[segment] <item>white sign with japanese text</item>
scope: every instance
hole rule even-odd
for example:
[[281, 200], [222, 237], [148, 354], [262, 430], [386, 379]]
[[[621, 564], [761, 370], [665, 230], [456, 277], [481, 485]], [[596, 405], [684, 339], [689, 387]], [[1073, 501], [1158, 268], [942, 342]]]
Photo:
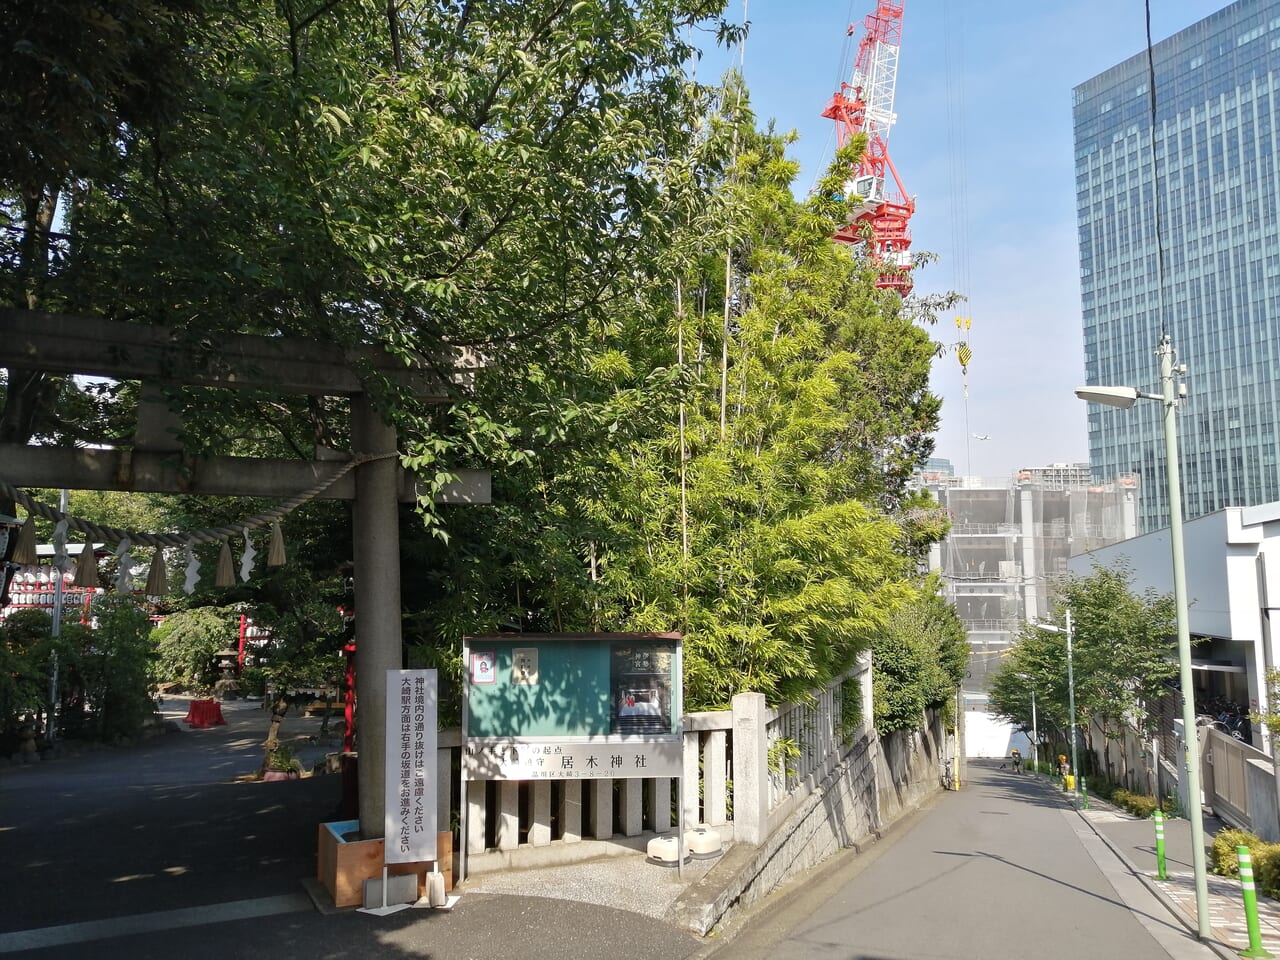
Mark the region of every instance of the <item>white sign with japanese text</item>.
[[681, 741], [674, 739], [641, 740], [612, 738], [608, 740], [588, 741], [559, 740], [549, 741], [507, 739], [486, 741], [473, 738], [468, 741], [464, 754], [464, 777], [469, 780], [514, 780], [681, 777], [683, 756]]
[[438, 689], [437, 670], [387, 670], [386, 675], [386, 741], [384, 863], [410, 863], [437, 859], [436, 841], [437, 701]]

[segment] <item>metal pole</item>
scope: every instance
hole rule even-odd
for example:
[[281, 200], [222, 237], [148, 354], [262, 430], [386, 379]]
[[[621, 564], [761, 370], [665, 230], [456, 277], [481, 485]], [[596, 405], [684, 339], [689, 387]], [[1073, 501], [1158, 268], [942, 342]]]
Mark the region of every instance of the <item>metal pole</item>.
[[[55, 543], [56, 552], [53, 565], [54, 585], [54, 604], [52, 615], [51, 636], [55, 641], [60, 638], [63, 609], [64, 573], [63, 569], [66, 563], [65, 538], [59, 543]], [[49, 690], [49, 712], [45, 735], [47, 742], [52, 743], [56, 738], [56, 711], [58, 703], [59, 669], [57, 647], [56, 641], [51, 658], [52, 665]], [[68, 509], [68, 490], [64, 487], [59, 494], [59, 512], [65, 516]], [[83, 547], [92, 555], [92, 542]]]
[[1033, 686], [1031, 692], [1031, 698], [1033, 729], [1033, 776], [1038, 776], [1039, 748], [1035, 691]]
[[1069, 698], [1071, 769], [1074, 776], [1073, 788], [1078, 792], [1079, 788], [1080, 772], [1078, 761], [1076, 712], [1074, 690], [1073, 651], [1073, 629], [1070, 608], [1065, 611], [1066, 623], [1065, 635], [1066, 636]]
[[1211, 937], [1208, 897], [1201, 786], [1200, 754], [1195, 717], [1189, 619], [1180, 494], [1178, 446], [1176, 422], [1177, 386], [1175, 381], [1172, 342], [1167, 334], [1160, 339], [1159, 352], [1163, 400], [1172, 559], [1183, 719], [1189, 794], [1188, 813], [1192, 836], [1192, 855], [1197, 907], [1198, 935], [1202, 940]]

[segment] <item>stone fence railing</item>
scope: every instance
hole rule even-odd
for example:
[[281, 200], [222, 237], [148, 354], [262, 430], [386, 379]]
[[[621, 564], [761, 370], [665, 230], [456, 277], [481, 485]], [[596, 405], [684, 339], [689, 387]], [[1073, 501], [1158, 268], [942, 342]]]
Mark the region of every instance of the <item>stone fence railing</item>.
[[[866, 655], [847, 673], [813, 694], [808, 702], [768, 709], [762, 694], [747, 693], [734, 696], [730, 710], [687, 714], [683, 719], [684, 816], [686, 828], [700, 824], [716, 828], [724, 839], [760, 845], [838, 765], [850, 746], [868, 735], [872, 714], [870, 654]], [[469, 873], [628, 852], [644, 845], [645, 838], [672, 830], [677, 783], [670, 777], [554, 781], [474, 781], [467, 784], [467, 869]], [[440, 733], [438, 765], [438, 815], [440, 824], [457, 824], [462, 800], [458, 779], [461, 739], [455, 728]]]

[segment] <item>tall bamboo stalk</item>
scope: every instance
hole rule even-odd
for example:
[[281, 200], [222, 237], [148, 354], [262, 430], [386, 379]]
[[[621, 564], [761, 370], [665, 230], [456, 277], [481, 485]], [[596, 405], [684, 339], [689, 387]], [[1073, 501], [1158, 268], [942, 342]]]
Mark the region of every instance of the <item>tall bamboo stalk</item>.
[[682, 558], [681, 573], [683, 599], [687, 604], [688, 594], [688, 583], [687, 566], [689, 558], [688, 516], [687, 493], [687, 464], [688, 456], [686, 440], [686, 409], [683, 389], [684, 377], [684, 312], [682, 279], [678, 277], [676, 281], [677, 337], [677, 365], [681, 378], [682, 387], [679, 408], [679, 470]]

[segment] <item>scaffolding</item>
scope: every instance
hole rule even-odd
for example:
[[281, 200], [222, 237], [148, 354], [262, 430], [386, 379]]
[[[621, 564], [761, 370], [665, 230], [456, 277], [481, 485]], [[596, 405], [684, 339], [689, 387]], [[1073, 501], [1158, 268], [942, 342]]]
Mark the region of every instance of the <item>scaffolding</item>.
[[966, 627], [971, 649], [969, 674], [964, 685], [966, 694], [986, 694], [990, 679], [1024, 623], [1050, 615], [1057, 585], [1072, 556], [1136, 536], [1138, 484], [1128, 475], [1101, 485], [1089, 479], [1086, 465], [1055, 464], [1050, 467], [1022, 470], [1010, 479], [992, 482], [972, 478], [922, 475], [919, 484], [932, 494], [951, 519], [951, 532], [930, 554], [930, 567], [941, 572], [946, 597]]

